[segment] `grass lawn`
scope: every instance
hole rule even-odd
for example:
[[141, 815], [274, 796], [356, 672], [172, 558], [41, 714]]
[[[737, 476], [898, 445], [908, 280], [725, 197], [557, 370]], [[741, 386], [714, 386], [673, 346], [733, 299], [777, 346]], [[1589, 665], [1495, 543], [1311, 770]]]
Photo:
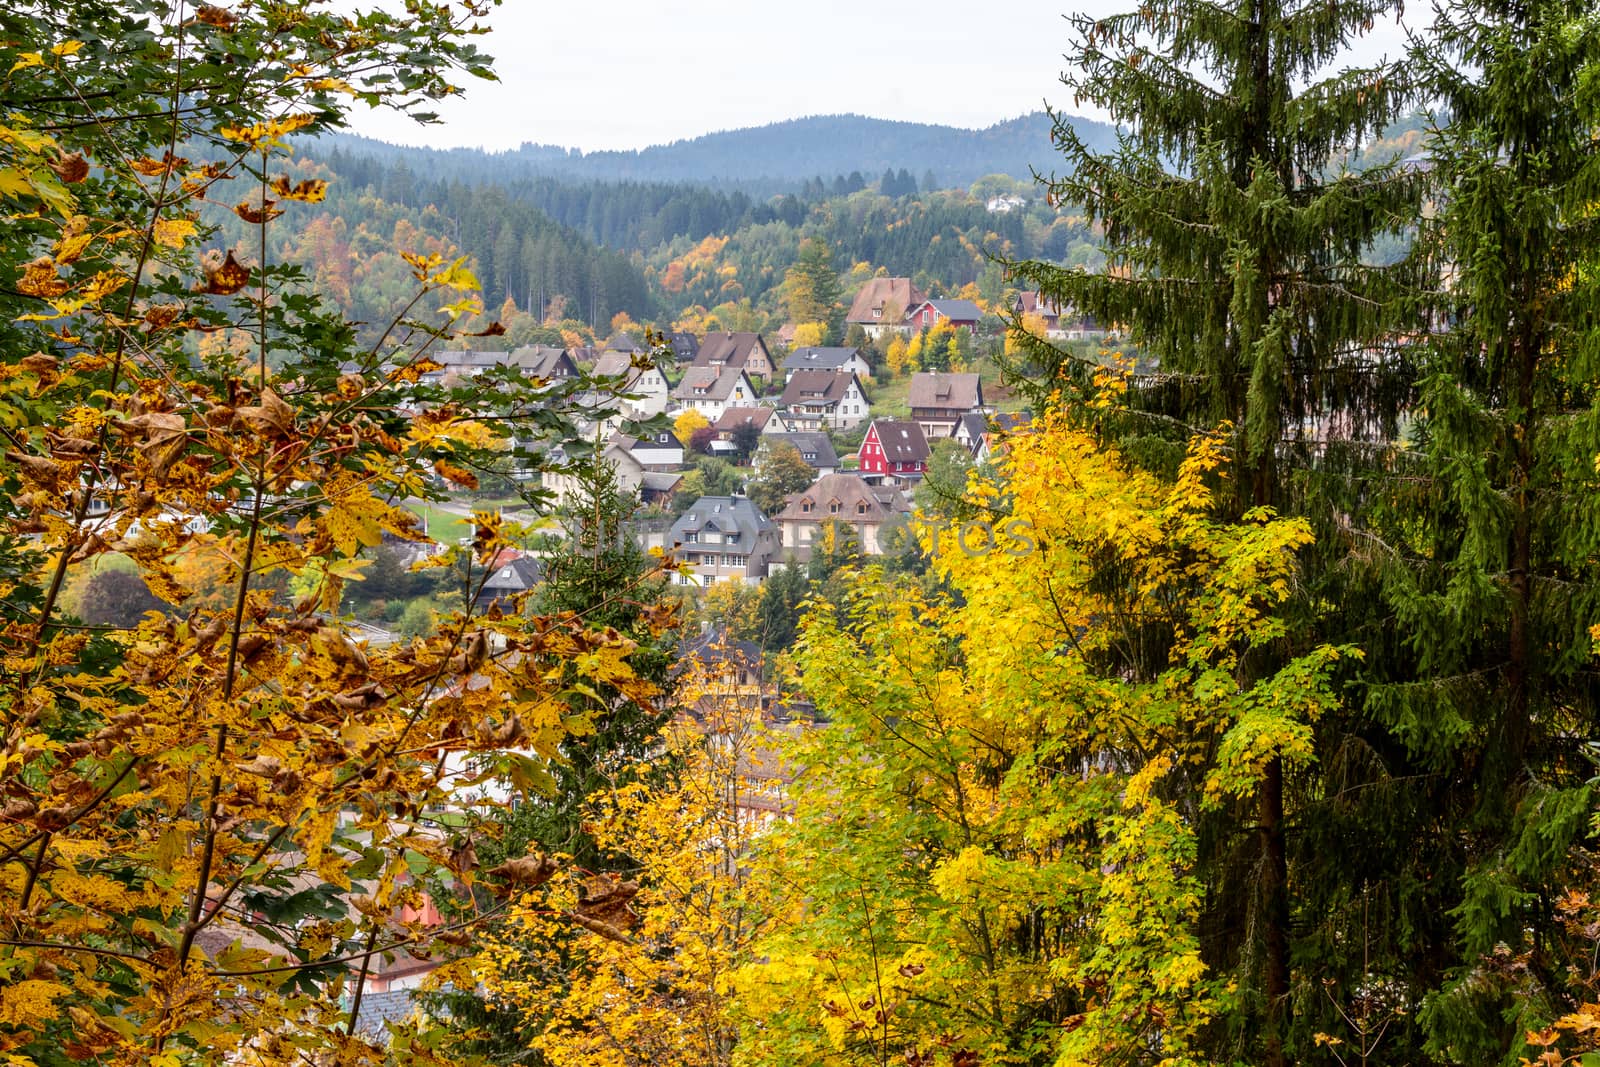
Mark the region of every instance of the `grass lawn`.
[[906, 419], [909, 415], [908, 395], [910, 384], [910, 375], [899, 377], [879, 376], [869, 388], [870, 408], [874, 418]]
[[429, 536], [437, 542], [448, 545], [456, 543], [463, 537], [470, 536], [473, 531], [471, 523], [461, 516], [442, 509], [432, 504], [419, 501], [411, 501], [405, 507], [421, 519]]
[[[869, 389], [872, 418], [908, 419], [909, 413], [908, 396], [911, 378], [907, 375], [900, 377], [878, 377]], [[1026, 406], [1025, 398], [1002, 386], [1000, 370], [991, 359], [979, 360], [975, 369], [980, 374], [985, 401], [999, 411], [1017, 411]]]

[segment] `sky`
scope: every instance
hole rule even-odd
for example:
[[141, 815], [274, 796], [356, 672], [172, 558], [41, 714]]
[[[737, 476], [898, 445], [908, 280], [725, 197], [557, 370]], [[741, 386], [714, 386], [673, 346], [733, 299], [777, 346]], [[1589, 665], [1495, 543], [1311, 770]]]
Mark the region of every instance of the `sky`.
[[[978, 129], [1050, 105], [1075, 113], [1070, 92], [1059, 82], [1071, 33], [1060, 7], [1046, 0], [926, 0], [895, 4], [862, 0], [507, 0], [489, 16], [493, 32], [477, 43], [495, 57], [499, 83], [466, 80], [466, 95], [438, 106], [443, 123], [426, 127], [383, 111], [354, 116], [354, 132], [401, 144], [512, 149], [525, 142], [593, 149], [632, 149], [809, 115], [849, 113]], [[1078, 0], [1089, 13], [1106, 14], [1131, 7], [1130, 0]], [[1400, 36], [1389, 27], [1367, 52], [1394, 48]]]

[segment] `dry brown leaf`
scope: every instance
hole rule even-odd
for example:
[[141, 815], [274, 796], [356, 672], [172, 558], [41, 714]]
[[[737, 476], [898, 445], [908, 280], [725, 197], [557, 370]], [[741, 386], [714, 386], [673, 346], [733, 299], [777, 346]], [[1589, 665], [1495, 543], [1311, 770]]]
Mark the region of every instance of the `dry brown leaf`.
[[523, 888], [536, 888], [548, 882], [559, 870], [559, 863], [549, 856], [525, 856], [504, 862], [486, 872], [488, 875], [502, 879], [511, 885]]
[[288, 437], [294, 433], [294, 410], [269, 387], [262, 391], [259, 405], [241, 407], [235, 412], [237, 419], [256, 432], [265, 436]]
[[230, 295], [242, 289], [249, 280], [250, 270], [237, 261], [232, 250], [228, 250], [225, 256], [214, 250], [203, 255], [200, 266], [205, 277], [192, 285], [193, 292], [220, 295]]
[[223, 30], [230, 30], [237, 24], [238, 18], [234, 13], [225, 8], [213, 5], [202, 4], [196, 10], [195, 21]]
[[283, 211], [274, 207], [277, 201], [265, 198], [260, 206], [253, 205], [248, 201], [242, 201], [233, 208], [234, 212], [244, 221], [253, 225], [258, 225], [276, 218], [282, 215]]
[[51, 170], [66, 184], [73, 184], [81, 182], [88, 176], [89, 164], [79, 150], [69, 154], [59, 152], [48, 164]]
[[271, 188], [282, 199], [314, 203], [322, 201], [326, 195], [327, 181], [318, 179], [307, 179], [291, 185], [287, 176], [279, 176], [271, 180]]
[[27, 264], [24, 274], [17, 284], [18, 291], [23, 295], [51, 299], [65, 293], [70, 287], [69, 283], [59, 276], [54, 260], [48, 256], [42, 256]]

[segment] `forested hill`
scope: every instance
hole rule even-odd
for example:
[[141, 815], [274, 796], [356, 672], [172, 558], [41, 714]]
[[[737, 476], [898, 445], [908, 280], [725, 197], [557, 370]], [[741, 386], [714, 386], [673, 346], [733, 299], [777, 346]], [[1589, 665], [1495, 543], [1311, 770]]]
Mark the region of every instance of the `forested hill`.
[[[494, 154], [477, 149], [436, 150], [400, 147], [356, 137], [332, 138], [341, 150], [386, 158], [403, 156], [413, 167], [434, 177], [496, 182], [537, 175], [575, 180], [689, 182], [732, 187], [760, 196], [799, 191], [806, 180], [858, 173], [871, 181], [886, 170], [907, 170], [925, 184], [930, 175], [940, 188], [964, 187], [987, 174], [1007, 174], [1026, 180], [1032, 167], [1048, 173], [1057, 157], [1050, 140], [1051, 121], [1046, 113], [1036, 112], [979, 130], [842, 115], [809, 117], [752, 128], [719, 132], [635, 151], [584, 152], [554, 146], [527, 144], [514, 151]], [[1109, 147], [1115, 142], [1112, 126], [1079, 117], [1072, 121], [1080, 136], [1093, 146]]]

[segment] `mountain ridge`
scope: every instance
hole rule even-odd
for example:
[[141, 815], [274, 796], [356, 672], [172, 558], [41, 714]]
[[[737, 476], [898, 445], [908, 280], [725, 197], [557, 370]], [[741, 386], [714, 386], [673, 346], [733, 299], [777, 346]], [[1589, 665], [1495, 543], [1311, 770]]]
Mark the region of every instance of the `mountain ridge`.
[[[903, 169], [920, 178], [930, 171], [941, 187], [965, 186], [983, 175], [999, 173], [1027, 181], [1032, 169], [1048, 172], [1057, 156], [1050, 139], [1051, 121], [1047, 113], [1038, 110], [979, 129], [876, 118], [857, 114], [805, 116], [757, 126], [718, 131], [637, 149], [592, 151], [528, 142], [510, 150], [491, 151], [480, 148], [433, 149], [394, 145], [355, 135], [336, 135], [331, 141], [344, 150], [384, 156], [397, 154], [446, 166], [477, 160], [496, 168], [519, 168], [529, 174], [577, 180], [679, 182], [738, 188], [768, 194], [795, 190], [803, 181], [858, 172], [870, 182], [887, 169]], [[1111, 125], [1076, 116], [1069, 118], [1084, 140], [1109, 147], [1116, 137]]]

